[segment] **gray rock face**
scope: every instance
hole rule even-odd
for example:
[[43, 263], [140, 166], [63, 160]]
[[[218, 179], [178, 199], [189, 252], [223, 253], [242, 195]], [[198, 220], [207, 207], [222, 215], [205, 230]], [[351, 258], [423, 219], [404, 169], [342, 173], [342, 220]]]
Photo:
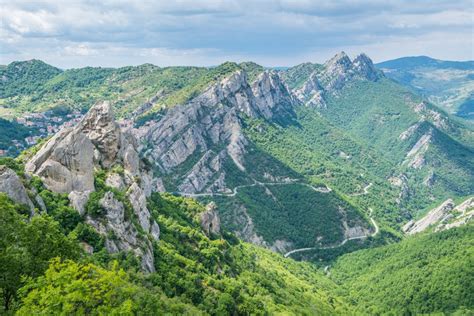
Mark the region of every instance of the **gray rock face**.
[[101, 234], [105, 236], [114, 236], [113, 238], [107, 237], [106, 243], [106, 247], [109, 252], [114, 253], [122, 250], [127, 251], [131, 251], [142, 260], [142, 267], [144, 271], [151, 272], [155, 272], [154, 261], [152, 253], [152, 246], [149, 240], [140, 237], [136, 228], [130, 221], [125, 219], [125, 208], [122, 202], [118, 201], [115, 197], [113, 193], [109, 191], [104, 196], [99, 202], [101, 206], [106, 212], [105, 217], [107, 220], [105, 221], [88, 217], [87, 222], [91, 225]]
[[137, 183], [133, 183], [127, 192], [127, 194], [134, 211], [138, 218], [139, 222], [141, 226], [146, 232], [150, 232], [150, 219], [151, 215], [146, 205], [146, 198], [143, 190], [139, 187]]
[[364, 54], [358, 55], [353, 61], [343, 52], [336, 55], [324, 64], [323, 69], [319, 69], [310, 75], [309, 79], [305, 82], [301, 88], [292, 91], [298, 100], [307, 106], [326, 107], [326, 98], [330, 95], [338, 95], [339, 91], [347, 85], [357, 80], [375, 81], [383, 77], [383, 73], [376, 69], [370, 58]]
[[[226, 191], [226, 174], [223, 167], [228, 161], [241, 171], [246, 171], [245, 158], [248, 142], [242, 131], [242, 116], [246, 116], [268, 120], [273, 120], [294, 115], [293, 108], [296, 100], [292, 97], [276, 72], [267, 71], [259, 75], [250, 86], [244, 71], [237, 71], [228, 77], [211, 86], [187, 104], [174, 106], [157, 122], [152, 123], [136, 133], [144, 135], [144, 155], [165, 175], [173, 174], [175, 184], [177, 189], [182, 192], [191, 193], [203, 192], [212, 188], [221, 191]], [[183, 171], [182, 165], [186, 166]]]
[[28, 195], [27, 191], [17, 174], [12, 170], [4, 166], [0, 166], [0, 192], [4, 193], [12, 200], [17, 203], [27, 205], [33, 212], [34, 206]]
[[454, 209], [455, 205], [452, 199], [449, 199], [444, 202], [438, 207], [428, 212], [426, 216], [415, 222], [410, 225], [405, 225], [404, 228], [405, 233], [410, 235], [421, 232], [425, 230], [430, 226], [436, 223], [446, 216], [450, 211]]
[[102, 167], [107, 168], [111, 166], [115, 161], [120, 150], [120, 146], [122, 141], [122, 137], [120, 129], [118, 125], [115, 121], [112, 109], [108, 102], [103, 102], [97, 104], [89, 110], [88, 114], [84, 118], [76, 127], [75, 130], [87, 135], [87, 138], [91, 141], [95, 148], [99, 153], [98, 162]]
[[324, 94], [325, 92], [318, 79], [316, 73], [313, 73], [301, 88], [294, 91], [294, 93], [297, 99], [307, 106], [313, 106], [319, 108], [325, 108], [326, 104]]
[[401, 228], [405, 233], [409, 235], [421, 232], [433, 226], [435, 231], [441, 231], [465, 225], [471, 221], [474, 217], [474, 198], [471, 197], [456, 206], [452, 199], [448, 199], [439, 206], [429, 211], [424, 217], [417, 221], [411, 220]]
[[215, 203], [210, 203], [207, 207], [205, 212], [204, 212], [200, 214], [200, 218], [201, 226], [204, 232], [208, 235], [215, 234], [213, 235], [220, 234], [220, 219], [217, 212]]
[[253, 91], [255, 105], [261, 115], [266, 119], [270, 120], [279, 117], [294, 117], [293, 106], [296, 103], [291, 94], [289, 94], [287, 89], [276, 72], [272, 71], [265, 71], [257, 77], [257, 78], [252, 84], [252, 93]]
[[[90, 193], [94, 191], [94, 170], [102, 169], [108, 172], [105, 185], [126, 192], [141, 227], [136, 227], [129, 221], [124, 221], [124, 205], [113, 197], [113, 193], [108, 192], [100, 202], [102, 207], [108, 211], [104, 220], [87, 219], [99, 232], [107, 236], [108, 232], [113, 232], [116, 240], [107, 239], [107, 249], [113, 252], [130, 250], [142, 258], [143, 268], [147, 271], [154, 271], [153, 254], [150, 240], [146, 236], [138, 238], [137, 229], [141, 228], [146, 234], [150, 234], [154, 240], [159, 238], [159, 228], [156, 222], [152, 220], [146, 205], [146, 198], [154, 189], [152, 177], [149, 171], [144, 170], [143, 163], [138, 154], [138, 144], [134, 137], [126, 131], [122, 131], [114, 119], [112, 108], [108, 102], [95, 104], [76, 127], [62, 130], [43, 146], [40, 150], [26, 165], [27, 172], [32, 173], [40, 177], [47, 188], [55, 192], [68, 193], [71, 204], [81, 215], [85, 215], [84, 207], [87, 202]], [[117, 173], [115, 167], [124, 170]], [[142, 188], [139, 183], [143, 184]]]
[[83, 134], [72, 129], [65, 129], [52, 137], [26, 165], [25, 170], [40, 177], [47, 188], [55, 192], [64, 193], [68, 193], [72, 191], [87, 191], [94, 190], [93, 163], [93, 157], [94, 147], [89, 139]]
[[68, 197], [72, 206], [82, 215], [86, 214], [85, 213], [85, 209], [84, 208], [89, 198], [89, 196], [92, 191], [88, 190], [89, 191], [82, 191], [84, 192], [77, 191], [73, 191], [69, 193]]

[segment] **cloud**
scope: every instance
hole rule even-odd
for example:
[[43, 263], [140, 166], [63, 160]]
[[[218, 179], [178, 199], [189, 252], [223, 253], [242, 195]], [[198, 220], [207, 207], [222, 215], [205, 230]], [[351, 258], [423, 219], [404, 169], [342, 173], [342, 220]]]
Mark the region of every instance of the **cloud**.
[[[428, 2], [421, 0], [342, 0], [338, 1], [320, 0], [316, 1], [304, 0], [190, 0], [168, 1], [111, 0], [97, 1], [90, 0], [54, 1], [20, 1], [1, 4], [0, 12], [2, 24], [0, 35], [0, 63], [6, 63], [13, 60], [29, 58], [40, 58], [63, 67], [76, 67], [91, 64], [113, 66], [150, 62], [160, 65], [193, 64], [200, 65], [213, 65], [227, 59], [240, 60], [254, 60], [266, 65], [286, 65], [307, 61], [321, 61], [342, 49], [349, 51], [359, 49], [378, 59], [392, 58], [412, 54], [422, 54], [451, 59], [473, 59], [473, 6], [470, 0], [451, 1], [435, 0]], [[436, 45], [448, 41], [451, 46]], [[404, 43], [401, 48], [394, 43]], [[419, 43], [428, 43], [424, 47]]]

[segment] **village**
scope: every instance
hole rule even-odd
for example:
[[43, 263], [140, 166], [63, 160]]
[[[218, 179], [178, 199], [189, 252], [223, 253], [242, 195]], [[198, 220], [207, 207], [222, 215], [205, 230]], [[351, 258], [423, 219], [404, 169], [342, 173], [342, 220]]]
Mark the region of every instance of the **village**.
[[15, 119], [16, 123], [23, 125], [31, 130], [30, 135], [22, 139], [12, 139], [10, 148], [5, 149], [0, 149], [0, 157], [11, 155], [11, 153], [18, 153], [38, 143], [41, 139], [46, 138], [56, 133], [61, 129], [73, 126], [79, 122], [82, 119], [83, 115], [80, 111], [75, 110], [65, 115], [58, 115], [53, 111], [49, 111], [37, 113], [27, 113]]

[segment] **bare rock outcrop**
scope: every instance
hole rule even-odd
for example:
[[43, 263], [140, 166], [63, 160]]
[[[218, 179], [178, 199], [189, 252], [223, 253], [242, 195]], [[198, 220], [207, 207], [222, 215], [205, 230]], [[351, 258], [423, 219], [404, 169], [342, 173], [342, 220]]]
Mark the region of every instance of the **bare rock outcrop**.
[[248, 117], [276, 121], [280, 119], [294, 116], [293, 107], [296, 101], [291, 95], [277, 73], [273, 71], [266, 71], [260, 74], [254, 82], [249, 85], [246, 72], [239, 70], [211, 86], [186, 104], [175, 106], [167, 111], [159, 121], [151, 123], [136, 133], [143, 135], [142, 152], [151, 161], [164, 177], [172, 175], [173, 184], [179, 192], [192, 193], [205, 192], [210, 190], [227, 191], [226, 180], [227, 174], [224, 170], [224, 165], [231, 165], [241, 171], [246, 171], [245, 160], [247, 149], [248, 141], [243, 132], [242, 117]]
[[412, 221], [409, 226], [407, 223], [403, 228], [404, 232], [409, 235], [415, 234], [421, 232], [425, 230], [429, 227], [436, 224], [452, 211], [456, 207], [452, 199], [449, 199], [444, 202], [438, 207], [433, 209], [427, 213], [424, 217], [417, 221]]
[[452, 199], [449, 199], [444, 202], [438, 207], [433, 209], [427, 213], [424, 217], [417, 221], [411, 220], [401, 228], [405, 233], [410, 235], [424, 231], [430, 227], [434, 227], [434, 231], [441, 231], [461, 226], [466, 224], [474, 218], [474, 198], [471, 197], [456, 206]]
[[142, 270], [149, 272], [155, 272], [154, 262], [151, 244], [149, 240], [144, 239], [139, 235], [137, 230], [130, 221], [125, 219], [125, 208], [122, 202], [116, 199], [113, 193], [108, 191], [99, 202], [101, 206], [106, 212], [105, 217], [107, 221], [98, 220], [88, 217], [87, 222], [93, 226], [99, 233], [105, 236], [114, 236], [111, 238], [106, 238], [106, 247], [109, 252], [114, 253], [121, 251], [131, 251], [136, 255], [142, 259]]
[[17, 174], [13, 170], [8, 168], [4, 166], [0, 166], [0, 192], [4, 193], [12, 200], [17, 203], [25, 205], [29, 207], [33, 212], [34, 206], [28, 195], [27, 191]]
[[321, 69], [315, 70], [301, 88], [296, 89], [292, 91], [296, 98], [303, 104], [307, 106], [312, 106], [320, 108], [324, 108], [327, 106], [326, 101], [328, 96], [333, 95], [337, 96], [340, 90], [353, 82], [362, 80], [369, 81], [376, 81], [383, 77], [383, 73], [376, 69], [371, 59], [363, 53], [359, 55], [352, 61], [344, 52], [340, 52], [324, 64]]
[[[153, 271], [153, 256], [151, 242], [148, 237], [157, 240], [159, 236], [159, 228], [156, 222], [152, 219], [146, 204], [146, 197], [150, 195], [153, 190], [153, 181], [149, 171], [145, 169], [145, 165], [138, 155], [138, 144], [135, 138], [127, 131], [123, 131], [115, 121], [112, 109], [108, 101], [94, 105], [79, 123], [74, 127], [64, 129], [50, 139], [26, 164], [26, 171], [40, 177], [47, 188], [52, 191], [60, 193], [67, 193], [72, 206], [82, 215], [87, 217], [87, 221], [101, 233], [107, 236], [107, 247], [109, 251], [132, 251], [142, 259], [142, 265], [145, 271]], [[94, 172], [101, 169], [107, 173], [105, 184], [110, 187], [127, 193], [128, 198], [140, 227], [136, 227], [129, 221], [124, 221], [124, 205], [114, 197], [112, 191], [107, 191], [100, 201], [100, 206], [106, 210], [105, 220], [93, 218], [86, 214], [84, 209], [91, 192], [95, 191]], [[112, 241], [109, 237], [109, 232], [113, 232], [117, 241]], [[138, 230], [146, 232], [147, 236], [139, 236]]]
[[206, 210], [202, 213], [200, 215], [200, 219], [201, 227], [203, 230], [207, 235], [215, 235], [220, 234], [220, 219], [217, 211], [216, 206], [212, 201], [211, 203], [207, 205]]

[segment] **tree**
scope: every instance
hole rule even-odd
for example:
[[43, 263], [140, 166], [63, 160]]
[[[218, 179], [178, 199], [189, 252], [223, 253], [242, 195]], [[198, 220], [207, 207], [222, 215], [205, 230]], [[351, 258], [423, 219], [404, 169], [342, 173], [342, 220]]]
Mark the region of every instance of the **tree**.
[[70, 260], [62, 261], [57, 257], [51, 263], [44, 275], [30, 281], [20, 291], [23, 298], [21, 308], [17, 311], [18, 315], [34, 315], [38, 314], [51, 315], [133, 315], [176, 314], [197, 315], [201, 314], [197, 309], [190, 305], [166, 297], [156, 288], [152, 291], [147, 288], [134, 284], [124, 270], [118, 268], [118, 262], [113, 262], [111, 269], [105, 269], [93, 264], [80, 264]]
[[42, 274], [46, 269], [51, 258], [59, 256], [65, 258], [78, 258], [80, 254], [80, 249], [76, 242], [62, 233], [60, 225], [48, 215], [39, 215], [35, 216], [28, 222], [26, 216], [20, 215], [21, 208], [13, 203], [5, 194], [0, 194], [0, 288], [3, 298], [3, 308], [8, 311], [11, 307], [12, 302], [16, 297], [16, 292], [24, 283], [21, 277], [36, 277]]

